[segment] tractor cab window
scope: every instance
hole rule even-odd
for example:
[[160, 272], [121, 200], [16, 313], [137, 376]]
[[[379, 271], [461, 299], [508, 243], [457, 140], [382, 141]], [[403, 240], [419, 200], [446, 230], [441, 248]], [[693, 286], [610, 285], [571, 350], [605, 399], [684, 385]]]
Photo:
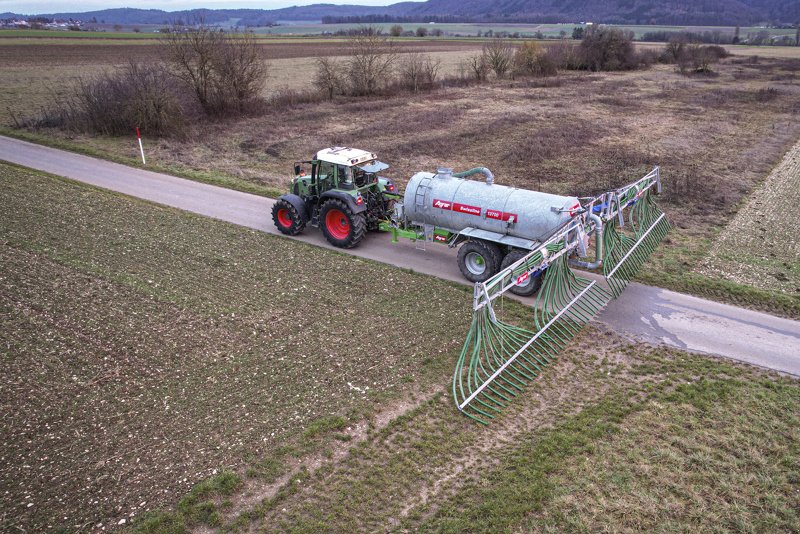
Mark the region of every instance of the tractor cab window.
[[353, 177], [352, 168], [342, 165], [337, 165], [338, 180], [338, 184], [340, 188], [347, 189], [353, 189]]
[[294, 175], [298, 177], [302, 177], [309, 176], [311, 172], [311, 162], [305, 161], [300, 162], [296, 162], [294, 166]]
[[354, 171], [354, 180], [357, 187], [361, 187], [366, 185], [374, 181], [375, 176], [368, 173], [362, 169], [356, 168]]
[[321, 161], [318, 166], [317, 173], [317, 179], [321, 186], [323, 191], [328, 188], [332, 182], [334, 166], [332, 163]]

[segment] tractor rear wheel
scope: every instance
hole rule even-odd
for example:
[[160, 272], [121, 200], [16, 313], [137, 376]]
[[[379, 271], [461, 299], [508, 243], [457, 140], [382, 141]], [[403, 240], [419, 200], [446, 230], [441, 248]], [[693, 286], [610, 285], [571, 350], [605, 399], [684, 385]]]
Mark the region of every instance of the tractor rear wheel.
[[[538, 292], [542, 284], [543, 278], [543, 272], [539, 272], [535, 276], [531, 275], [523, 282], [515, 285], [510, 288], [511, 293], [521, 296], [530, 296]], [[528, 251], [520, 250], [513, 250], [504, 257], [501, 266], [501, 270], [507, 268], [527, 255]]]
[[306, 223], [302, 216], [292, 204], [286, 200], [280, 199], [273, 204], [272, 213], [273, 221], [278, 230], [284, 234], [292, 236], [297, 235], [303, 231]]
[[324, 203], [320, 210], [321, 229], [328, 242], [339, 248], [352, 248], [357, 246], [363, 238], [368, 227], [364, 213], [354, 214], [344, 202], [336, 199], [331, 199]]
[[502, 256], [500, 249], [496, 244], [490, 242], [478, 240], [470, 240], [460, 247], [458, 254], [458, 265], [464, 277], [471, 282], [481, 283], [487, 280], [499, 272]]

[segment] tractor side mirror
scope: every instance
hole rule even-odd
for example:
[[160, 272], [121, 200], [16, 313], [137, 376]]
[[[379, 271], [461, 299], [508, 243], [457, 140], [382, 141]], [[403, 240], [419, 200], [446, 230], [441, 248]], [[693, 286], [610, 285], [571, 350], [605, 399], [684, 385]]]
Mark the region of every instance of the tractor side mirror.
[[301, 170], [301, 166], [298, 164], [297, 163], [294, 167], [294, 175], [296, 176], [300, 175]]

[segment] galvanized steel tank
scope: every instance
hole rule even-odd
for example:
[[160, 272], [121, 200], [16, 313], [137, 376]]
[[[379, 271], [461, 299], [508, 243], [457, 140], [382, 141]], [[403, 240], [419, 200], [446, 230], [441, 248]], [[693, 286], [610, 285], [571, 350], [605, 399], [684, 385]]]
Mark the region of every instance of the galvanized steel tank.
[[403, 207], [405, 217], [412, 222], [431, 225], [457, 232], [469, 227], [541, 242], [563, 224], [570, 220], [570, 211], [580, 209], [578, 198], [561, 196], [493, 184], [491, 178], [485, 182], [453, 177], [451, 169], [439, 169], [437, 174], [419, 172], [410, 179], [405, 191]]

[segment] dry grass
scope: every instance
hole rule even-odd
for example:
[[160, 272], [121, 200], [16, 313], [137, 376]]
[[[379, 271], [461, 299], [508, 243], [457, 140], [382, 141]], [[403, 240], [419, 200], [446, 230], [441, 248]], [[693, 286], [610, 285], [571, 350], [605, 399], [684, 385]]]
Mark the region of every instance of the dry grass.
[[[665, 206], [677, 229], [641, 277], [645, 281], [795, 316], [797, 291], [779, 293], [784, 300], [779, 306], [767, 293], [732, 298], [730, 288], [710, 288], [708, 279], [688, 279], [686, 273], [701, 263], [718, 231], [800, 135], [800, 68], [798, 60], [734, 57], [716, 66], [716, 76], [683, 77], [670, 66], [658, 66], [646, 71], [604, 74], [569, 73], [545, 80], [518, 80], [471, 87], [449, 88], [422, 95], [290, 104], [294, 98], [264, 117], [199, 125], [183, 139], [145, 139], [148, 162], [154, 168], [220, 183], [245, 190], [272, 194], [286, 188], [290, 162], [311, 156], [318, 148], [335, 144], [368, 147], [394, 166], [390, 175], [401, 184], [417, 170], [431, 170], [442, 164], [462, 169], [480, 164], [492, 168], [500, 183], [564, 194], [591, 194], [646, 173], [652, 164], [661, 164], [666, 185]], [[275, 58], [267, 91], [306, 90], [311, 86], [312, 60], [296, 56], [320, 53], [325, 44], [269, 44], [265, 49]], [[137, 145], [127, 138], [111, 139], [43, 131], [38, 138], [122, 162], [135, 163]], [[38, 70], [10, 67], [3, 104], [16, 103], [24, 85], [35, 83], [21, 106], [29, 108], [48, 92], [46, 78], [34, 79], [30, 76], [58, 77], [59, 68]], [[463, 48], [438, 52], [450, 70], [470, 50]], [[101, 57], [102, 46], [84, 55], [87, 69]], [[40, 61], [59, 62], [59, 56], [50, 48]], [[776, 252], [776, 260], [791, 263], [785, 248]]]
[[[721, 286], [714, 280], [687, 274], [702, 262], [722, 227], [800, 135], [800, 59], [733, 57], [715, 66], [715, 76], [682, 77], [672, 66], [656, 66], [647, 71], [603, 74], [569, 73], [542, 80], [516, 80], [471, 87], [449, 88], [422, 95], [303, 103], [285, 91], [309, 89], [313, 72], [311, 54], [341, 54], [342, 41], [327, 43], [277, 43], [264, 46], [268, 56], [274, 57], [267, 95], [281, 95], [283, 104], [263, 117], [199, 125], [183, 139], [144, 139], [149, 163], [153, 168], [271, 196], [287, 187], [291, 161], [307, 158], [321, 147], [339, 144], [370, 148], [393, 166], [390, 175], [401, 184], [416, 171], [434, 169], [441, 164], [461, 169], [477, 165], [490, 166], [500, 183], [564, 194], [591, 194], [645, 173], [653, 164], [661, 164], [666, 185], [665, 208], [677, 228], [640, 277], [648, 282], [796, 317], [800, 306], [796, 289], [786, 286], [771, 294], [746, 291], [736, 297], [732, 286]], [[58, 80], [65, 66], [48, 69], [9, 67], [6, 87], [0, 82], [0, 105], [29, 109], [47, 95], [47, 83], [65, 90]], [[132, 138], [111, 139], [40, 130], [38, 140], [135, 165], [138, 148]], [[417, 49], [437, 54], [451, 72], [475, 43], [412, 43]], [[126, 47], [86, 48], [64, 50], [64, 54], [91, 70]], [[31, 47], [33, 60], [56, 66], [60, 60], [56, 47]], [[778, 248], [775, 261], [793, 263], [785, 248]], [[31, 97], [20, 101], [19, 92], [26, 91]]]

